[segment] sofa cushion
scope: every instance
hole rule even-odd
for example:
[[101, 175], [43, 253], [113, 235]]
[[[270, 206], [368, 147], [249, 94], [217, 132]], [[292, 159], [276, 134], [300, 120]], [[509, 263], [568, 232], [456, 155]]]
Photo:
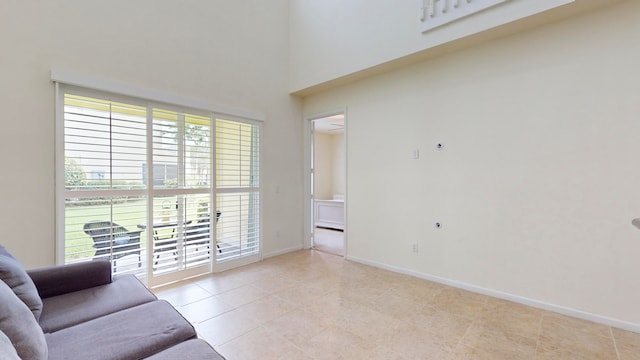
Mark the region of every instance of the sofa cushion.
[[177, 359], [184, 360], [199, 360], [203, 359], [218, 360], [226, 360], [218, 353], [206, 342], [201, 339], [192, 339], [179, 344], [147, 358], [147, 360], [173, 360]]
[[128, 274], [114, 277], [111, 283], [65, 294], [46, 298], [43, 299], [44, 306], [40, 320], [40, 325], [45, 332], [52, 332], [122, 310], [158, 299], [134, 276]]
[[42, 331], [29, 308], [23, 303], [6, 283], [0, 280], [0, 329], [10, 340], [20, 358], [37, 360], [42, 359], [47, 359], [47, 346], [44, 335]]
[[42, 309], [43, 304], [34, 283], [18, 260], [13, 257], [4, 247], [0, 245], [0, 280], [3, 280], [13, 291], [27, 306], [32, 312], [36, 320], [39, 319]]
[[56, 296], [97, 286], [108, 284], [112, 282], [111, 265], [110, 260], [104, 259], [93, 259], [95, 260], [33, 269], [27, 270], [27, 273], [33, 281], [41, 298], [44, 299], [48, 297]]
[[20, 360], [14, 347], [9, 338], [0, 330], [0, 360]]
[[45, 335], [49, 348], [49, 360], [66, 359], [72, 354], [74, 359], [90, 359], [94, 360], [107, 359], [138, 359], [150, 356], [186, 340], [196, 337], [196, 333], [192, 325], [187, 321], [166, 301], [158, 300], [127, 309]]

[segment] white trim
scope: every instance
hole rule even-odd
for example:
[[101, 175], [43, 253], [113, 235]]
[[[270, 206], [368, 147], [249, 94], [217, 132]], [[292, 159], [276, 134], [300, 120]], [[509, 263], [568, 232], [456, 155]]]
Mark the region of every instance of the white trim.
[[[264, 156], [264, 117], [258, 119], [261, 115], [247, 112], [237, 111], [230, 113], [228, 108], [222, 111], [213, 107], [200, 107], [193, 111], [193, 106], [206, 104], [202, 102], [194, 103], [181, 102], [175, 98], [159, 99], [148, 91], [124, 84], [92, 78], [77, 74], [52, 70], [52, 78], [54, 82], [56, 106], [56, 153], [55, 157], [56, 167], [56, 260], [58, 264], [65, 264], [65, 197], [69, 195], [96, 196], [112, 195], [114, 190], [70, 191], [65, 190], [64, 163], [65, 159], [64, 120], [64, 94], [68, 93], [128, 103], [147, 108], [146, 128], [147, 140], [147, 164], [153, 163], [153, 151], [150, 151], [153, 143], [153, 114], [150, 110], [156, 107], [168, 109], [181, 113], [187, 110], [189, 113], [206, 112], [199, 115], [211, 118], [211, 155], [212, 183], [210, 188], [185, 188], [155, 189], [152, 185], [144, 189], [117, 191], [127, 195], [146, 195], [147, 204], [152, 204], [155, 197], [165, 195], [176, 196], [198, 194], [208, 194], [214, 207], [217, 208], [214, 195], [225, 193], [257, 193], [259, 198], [258, 207], [259, 216], [258, 225], [259, 252], [242, 258], [219, 262], [216, 257], [211, 257], [210, 264], [159, 275], [154, 273], [153, 264], [154, 253], [152, 232], [148, 231], [145, 239], [147, 256], [146, 274], [140, 279], [150, 286], [154, 286], [182, 279], [181, 274], [190, 277], [199, 275], [206, 266], [208, 272], [225, 270], [262, 260], [263, 238], [263, 220], [264, 196], [263, 192]], [[216, 122], [222, 120], [236, 123], [249, 124], [258, 130], [258, 153], [259, 185], [248, 188], [217, 188], [215, 183], [216, 135]], [[147, 206], [146, 223], [153, 223], [153, 206]], [[153, 180], [153, 167], [149, 167], [148, 173]], [[216, 225], [210, 227], [210, 232], [215, 232]], [[179, 257], [178, 267], [181, 268], [182, 257]], [[182, 160], [184, 154], [179, 152], [178, 159]], [[180, 232], [182, 222], [178, 221], [178, 229]], [[182, 245], [179, 245], [178, 252], [183, 252]], [[181, 127], [179, 133], [185, 130]], [[213, 234], [213, 241], [217, 240]], [[156, 95], [161, 92], [152, 92]]]
[[[305, 120], [310, 121], [317, 120], [337, 115], [342, 115], [344, 114], [346, 118], [347, 108], [345, 107], [343, 108], [338, 108], [334, 110], [319, 113], [315, 113], [311, 115], [305, 116]], [[346, 123], [345, 126], [346, 128]]]
[[[146, 231], [146, 258], [152, 261], [146, 261], [146, 270], [144, 280], [142, 280], [146, 286], [150, 287], [157, 280], [153, 275], [155, 263], [154, 262], [154, 235], [153, 231]], [[147, 212], [146, 219], [147, 224], [153, 224], [153, 201], [148, 201], [153, 198], [154, 191], [153, 186], [146, 186], [145, 193], [145, 200]], [[147, 144], [153, 144], [153, 114], [151, 111], [147, 111], [146, 126], [146, 137]], [[147, 177], [151, 180], [150, 184], [153, 184], [154, 174], [153, 166], [147, 166]], [[153, 164], [153, 152], [147, 150], [146, 164]], [[150, 202], [152, 206], [148, 206]]]
[[343, 256], [346, 257], [348, 253], [348, 242], [349, 238], [348, 225], [348, 197], [349, 199], [348, 192], [348, 152], [349, 154], [348, 145], [349, 144], [348, 137], [348, 109], [345, 107], [343, 110], [344, 118], [343, 147], [344, 148], [343, 161], [344, 187], [344, 200], [343, 209], [344, 213], [343, 236]]
[[187, 97], [181, 95], [169, 93], [154, 89], [141, 87], [134, 85], [108, 79], [91, 76], [71, 71], [59, 69], [51, 69], [51, 80], [57, 83], [71, 85], [133, 97], [136, 98], [192, 108], [205, 111], [213, 112], [220, 115], [228, 115], [261, 121], [265, 121], [266, 117], [260, 113], [248, 110], [233, 107], [204, 100]]
[[[211, 180], [209, 180], [215, 185], [210, 187], [209, 192], [210, 210], [216, 209], [216, 215], [218, 210], [217, 197], [218, 192], [216, 188], [217, 170], [216, 162], [217, 156], [217, 140], [218, 136], [217, 131], [217, 124], [215, 118], [210, 122], [210, 138], [211, 136], [210, 144], [210, 164], [211, 173], [210, 171]], [[209, 227], [210, 233], [210, 249], [217, 249], [218, 237], [217, 233], [218, 231], [218, 225], [217, 214], [216, 217], [216, 221], [210, 222], [211, 226]], [[218, 252], [214, 250], [214, 252], [211, 257], [210, 266], [210, 273], [215, 273], [217, 271], [217, 263], [216, 259]]]
[[313, 145], [313, 118], [305, 118], [303, 125], [303, 141], [304, 145], [303, 154], [304, 158], [303, 163], [303, 234], [301, 247], [305, 249], [310, 249], [312, 245], [313, 227], [313, 218], [314, 216], [312, 207], [313, 203], [313, 196], [311, 186], [311, 175], [312, 157], [311, 152]]
[[214, 264], [213, 273], [217, 273], [237, 268], [251, 264], [259, 262], [262, 260], [261, 250], [256, 254], [250, 255], [221, 262], [217, 262]]
[[347, 139], [348, 127], [348, 109], [345, 107], [329, 111], [308, 115], [304, 117], [303, 133], [304, 145], [304, 182], [303, 186], [304, 190], [303, 204], [304, 208], [304, 223], [303, 242], [302, 247], [306, 249], [311, 248], [311, 238], [314, 232], [313, 225], [314, 214], [313, 211], [313, 202], [310, 176], [311, 170], [311, 147], [313, 142], [312, 121], [336, 115], [344, 115], [344, 180], [345, 184], [344, 193], [344, 227], [343, 231], [344, 237], [343, 243], [344, 249], [344, 258], [347, 254], [348, 234], [347, 230], [348, 226], [347, 212], [348, 202], [348, 169], [347, 165], [348, 153], [348, 143]]
[[347, 260], [411, 276], [418, 278], [477, 293], [494, 297], [537, 308], [581, 319], [638, 333], [640, 333], [640, 324], [633, 323], [613, 318], [545, 302], [499, 291], [485, 288], [471, 284], [414, 271], [399, 267], [352, 256], [345, 256]]
[[64, 143], [64, 121], [63, 92], [60, 88], [59, 84], [55, 82], [55, 171], [54, 169], [55, 182], [55, 243], [54, 247], [55, 251], [55, 262], [58, 266], [65, 263], [65, 251], [64, 244], [59, 241], [59, 239], [64, 239], [65, 225], [65, 187], [58, 184], [65, 184], [65, 176], [64, 171], [59, 170], [65, 168]]
[[278, 250], [264, 254], [263, 256], [263, 260], [269, 258], [282, 255], [293, 252], [301, 250], [303, 250], [303, 244], [296, 246]]
[[[198, 276], [204, 275], [211, 274], [210, 265], [204, 264], [196, 267], [184, 269], [163, 274], [157, 275], [153, 275], [153, 273], [146, 273], [146, 278], [144, 283], [150, 288], [159, 287], [168, 284], [178, 282], [182, 280]], [[154, 260], [149, 260], [151, 261], [147, 261], [148, 264], [152, 264]], [[183, 266], [181, 264], [177, 266]]]

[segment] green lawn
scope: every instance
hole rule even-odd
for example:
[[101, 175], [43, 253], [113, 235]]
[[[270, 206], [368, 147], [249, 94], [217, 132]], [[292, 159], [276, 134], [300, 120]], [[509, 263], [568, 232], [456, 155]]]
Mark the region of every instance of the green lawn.
[[[93, 248], [93, 242], [90, 236], [84, 233], [83, 228], [84, 224], [90, 221], [97, 220], [109, 220], [113, 210], [113, 221], [118, 224], [123, 226], [130, 231], [136, 231], [140, 230], [137, 225], [146, 222], [146, 204], [145, 200], [136, 200], [126, 202], [121, 204], [107, 205], [68, 206], [65, 211], [65, 240], [66, 253], [65, 260], [69, 261], [82, 258], [91, 258], [95, 252], [95, 248]], [[142, 249], [147, 244], [143, 241], [141, 241]], [[140, 235], [144, 236], [145, 232]]]
[[[145, 236], [147, 230], [140, 229], [137, 225], [146, 223], [147, 207], [145, 199], [121, 201], [112, 205], [67, 205], [65, 212], [65, 258], [67, 262], [78, 259], [87, 258], [92, 258], [95, 253], [93, 246], [93, 241], [90, 236], [84, 233], [83, 226], [88, 222], [96, 220], [108, 221], [110, 218], [115, 223], [124, 227], [129, 231], [141, 231], [141, 248], [146, 248]], [[176, 196], [154, 199], [154, 214], [159, 218], [165, 215], [176, 218]], [[197, 218], [200, 204], [209, 198], [205, 195], [187, 195], [186, 212], [186, 219], [192, 220]]]

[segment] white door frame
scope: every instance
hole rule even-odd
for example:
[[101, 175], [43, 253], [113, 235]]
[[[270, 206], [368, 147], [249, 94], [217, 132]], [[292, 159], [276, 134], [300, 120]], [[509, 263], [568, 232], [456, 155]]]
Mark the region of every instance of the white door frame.
[[348, 213], [347, 209], [348, 205], [348, 191], [347, 154], [348, 150], [347, 131], [347, 108], [344, 108], [336, 110], [313, 114], [305, 117], [304, 126], [304, 239], [303, 248], [310, 249], [312, 245], [312, 240], [314, 233], [314, 220], [313, 189], [311, 186], [311, 175], [313, 139], [313, 121], [324, 118], [337, 115], [344, 115], [344, 180], [345, 184], [344, 199], [344, 246], [343, 257], [347, 257], [347, 245]]

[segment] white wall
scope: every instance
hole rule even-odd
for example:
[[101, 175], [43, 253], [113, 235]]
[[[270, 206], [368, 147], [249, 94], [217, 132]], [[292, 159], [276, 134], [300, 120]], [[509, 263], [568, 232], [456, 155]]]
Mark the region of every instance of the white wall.
[[[122, 0], [103, 2], [75, 0], [46, 1], [0, 1], [0, 80], [0, 103], [3, 109], [3, 130], [0, 135], [0, 199], [0, 224], [4, 234], [0, 243], [6, 246], [28, 267], [54, 264], [54, 88], [50, 78], [51, 68], [59, 68], [179, 95], [254, 111], [265, 115], [264, 138], [264, 253], [269, 254], [301, 246], [302, 222], [302, 130], [300, 101], [289, 96], [286, 82], [288, 58], [288, 1], [232, 0], [192, 0], [176, 2], [144, 0], [134, 2]], [[281, 229], [280, 237], [276, 237], [276, 229]]]
[[[640, 328], [640, 287], [638, 283], [640, 251], [640, 232], [629, 223], [640, 214], [640, 104], [640, 48], [636, 37], [640, 30], [640, 2], [629, 1], [520, 34], [501, 39], [304, 98], [304, 114], [315, 114], [337, 108], [348, 108], [348, 184], [349, 205], [347, 217], [348, 257], [445, 279], [582, 312]], [[412, 148], [419, 148], [422, 156], [416, 161], [409, 157]], [[414, 240], [420, 245], [418, 254], [411, 251]], [[446, 146], [441, 152], [434, 149], [439, 141]], [[444, 226], [437, 231], [433, 225], [438, 220]]]
[[345, 150], [344, 133], [332, 135], [332, 156], [333, 154], [332, 163], [332, 196], [338, 194], [345, 195], [345, 156], [346, 158]]
[[332, 199], [333, 189], [333, 160], [334, 156], [333, 137], [334, 136], [316, 131], [314, 134], [314, 199], [321, 200]]
[[344, 194], [345, 185], [344, 166], [345, 151], [343, 134], [329, 134], [316, 131], [314, 137], [314, 153], [315, 157], [314, 162], [314, 195], [315, 199], [323, 200], [332, 199], [335, 194]]
[[609, 6], [613, 1], [583, 0], [569, 2], [565, 0], [527, 0], [509, 1], [489, 11], [485, 11], [456, 21], [455, 26], [444, 26], [423, 34], [419, 15], [423, 0], [325, 0], [321, 1], [291, 0], [291, 19], [290, 88], [292, 92], [304, 95], [316, 88], [321, 88], [327, 83], [347, 81], [404, 63], [417, 59], [445, 53], [468, 45], [470, 41], [486, 40], [538, 25], [596, 6]]

